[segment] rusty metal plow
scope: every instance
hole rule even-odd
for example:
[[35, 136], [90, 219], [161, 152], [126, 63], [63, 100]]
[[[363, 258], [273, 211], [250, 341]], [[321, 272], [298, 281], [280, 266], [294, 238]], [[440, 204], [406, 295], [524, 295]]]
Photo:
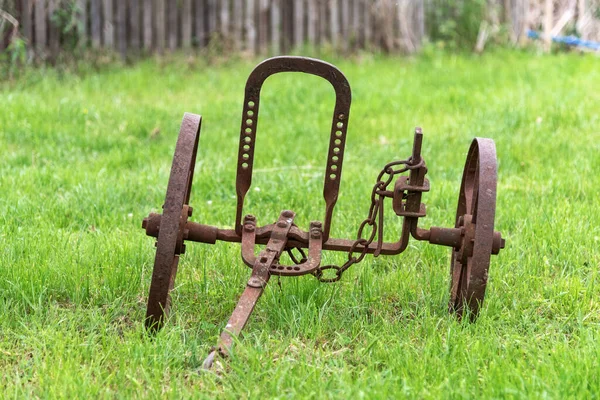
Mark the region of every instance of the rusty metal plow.
[[[412, 152], [409, 158], [388, 163], [378, 175], [372, 190], [368, 216], [359, 225], [356, 239], [331, 238], [330, 231], [333, 211], [338, 196], [351, 100], [350, 86], [344, 75], [333, 65], [315, 59], [285, 56], [268, 59], [257, 66], [248, 79], [246, 86], [239, 145], [236, 182], [237, 204], [234, 229], [223, 229], [190, 221], [192, 209], [189, 204], [201, 122], [201, 116], [185, 113], [175, 151], [162, 215], [152, 213], [142, 222], [147, 235], [157, 238], [157, 248], [147, 307], [146, 326], [152, 330], [159, 329], [167, 319], [171, 304], [169, 292], [173, 287], [180, 256], [185, 253], [185, 241], [213, 244], [218, 240], [241, 243], [242, 260], [253, 269], [245, 289], [215, 348], [204, 363], [209, 368], [217, 355], [227, 356], [236, 337], [247, 322], [271, 275], [296, 276], [311, 274], [324, 283], [338, 281], [349, 267], [363, 260], [366, 255], [394, 255], [405, 251], [410, 237], [451, 248], [449, 311], [460, 317], [467, 313], [472, 320], [476, 317], [484, 298], [491, 254], [497, 254], [504, 246], [504, 240], [494, 228], [497, 174], [495, 146], [493, 140], [475, 137], [468, 152], [460, 189], [454, 227], [422, 229], [418, 225], [419, 218], [426, 217], [426, 207], [421, 201], [422, 194], [430, 189], [426, 176], [427, 168], [421, 153], [423, 133], [416, 127]], [[336, 97], [331, 127], [324, 182], [325, 222], [313, 221], [306, 232], [294, 224], [295, 212], [284, 209], [275, 223], [258, 227], [253, 215], [243, 216], [244, 198], [251, 185], [261, 88], [267, 77], [280, 72], [302, 72], [322, 77], [332, 84]], [[394, 212], [404, 220], [398, 242], [384, 242], [384, 202], [390, 198]], [[342, 265], [321, 265], [322, 250], [347, 252], [349, 259]], [[282, 252], [300, 248], [302, 259], [298, 260], [292, 256], [293, 266], [279, 263]], [[258, 256], [253, 252], [256, 244], [265, 246]]]

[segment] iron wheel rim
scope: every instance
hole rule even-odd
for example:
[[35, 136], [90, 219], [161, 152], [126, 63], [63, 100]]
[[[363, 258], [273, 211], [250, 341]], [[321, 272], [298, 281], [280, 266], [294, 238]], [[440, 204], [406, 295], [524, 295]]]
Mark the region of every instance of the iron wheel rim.
[[188, 211], [200, 130], [201, 119], [199, 115], [185, 113], [181, 125], [173, 159], [157, 241], [157, 248], [148, 299], [145, 324], [148, 329], [157, 330], [161, 328], [170, 311], [171, 302], [170, 291], [173, 289], [179, 261], [179, 256], [183, 251], [183, 231], [189, 215]]
[[[489, 265], [492, 252], [496, 201], [497, 173], [497, 165], [495, 145], [493, 140], [484, 138], [475, 138], [469, 150], [464, 168], [456, 215], [455, 228], [462, 228], [466, 231], [471, 230], [471, 234], [467, 240], [463, 240], [461, 247], [452, 251], [450, 275], [451, 280], [449, 310], [461, 318], [467, 307], [472, 321], [476, 318], [484, 299], [488, 278]], [[472, 246], [472, 254], [461, 259], [467, 259], [466, 264], [458, 259], [467, 246]], [[472, 244], [465, 243], [472, 237]]]

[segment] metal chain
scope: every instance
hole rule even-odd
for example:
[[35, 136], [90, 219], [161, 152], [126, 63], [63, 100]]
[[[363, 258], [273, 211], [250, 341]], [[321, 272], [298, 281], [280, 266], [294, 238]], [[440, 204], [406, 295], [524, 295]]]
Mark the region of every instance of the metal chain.
[[[371, 194], [371, 203], [367, 217], [360, 225], [357, 234], [357, 238], [351, 247], [348, 253], [348, 259], [342, 266], [334, 265], [327, 265], [318, 268], [313, 274], [320, 282], [329, 283], [339, 281], [345, 271], [353, 265], [362, 261], [368, 252], [369, 247], [377, 237], [377, 246], [374, 255], [378, 255], [383, 244], [383, 237], [382, 233], [383, 221], [383, 210], [384, 192], [385, 192], [395, 176], [410, 170], [422, 167], [424, 163], [423, 158], [417, 163], [413, 164], [411, 157], [407, 160], [400, 160], [389, 163], [382, 169], [377, 178], [377, 182], [373, 187]], [[323, 278], [323, 270], [334, 269], [336, 273], [335, 277], [329, 278]], [[368, 236], [363, 236], [363, 232], [367, 224], [372, 230]], [[401, 168], [395, 169], [393, 168], [402, 164]], [[380, 232], [376, 229], [380, 226]], [[388, 177], [384, 180], [385, 174]]]

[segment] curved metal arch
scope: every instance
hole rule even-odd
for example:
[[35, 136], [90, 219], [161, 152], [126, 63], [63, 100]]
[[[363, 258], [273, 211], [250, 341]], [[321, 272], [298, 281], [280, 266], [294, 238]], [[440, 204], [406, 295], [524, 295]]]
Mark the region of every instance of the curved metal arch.
[[325, 242], [329, 236], [332, 213], [338, 197], [349, 116], [351, 100], [351, 91], [349, 83], [343, 73], [333, 65], [323, 61], [311, 58], [290, 56], [280, 56], [268, 59], [257, 65], [250, 75], [246, 84], [240, 135], [236, 181], [237, 207], [235, 226], [236, 232], [241, 235], [241, 224], [244, 199], [251, 185], [259, 107], [260, 103], [260, 93], [264, 82], [269, 76], [283, 72], [301, 72], [321, 77], [329, 81], [335, 90], [336, 98], [332, 120], [327, 164], [325, 174], [323, 195], [326, 203], [325, 220], [323, 228]]

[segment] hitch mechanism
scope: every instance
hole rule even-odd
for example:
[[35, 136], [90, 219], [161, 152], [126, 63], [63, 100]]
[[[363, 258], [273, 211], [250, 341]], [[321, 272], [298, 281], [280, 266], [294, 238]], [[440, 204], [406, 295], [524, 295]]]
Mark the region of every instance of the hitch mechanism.
[[[201, 123], [201, 116], [185, 113], [176, 146], [162, 214], [151, 213], [142, 223], [147, 235], [157, 238], [157, 247], [147, 307], [146, 326], [152, 330], [160, 329], [167, 317], [171, 306], [170, 292], [173, 287], [180, 256], [185, 253], [185, 241], [213, 244], [218, 240], [241, 243], [242, 260], [253, 270], [245, 289], [215, 348], [203, 364], [209, 368], [217, 355], [227, 356], [234, 339], [246, 324], [271, 275], [288, 276], [312, 275], [324, 283], [338, 281], [349, 267], [363, 260], [366, 255], [394, 255], [405, 251], [410, 237], [451, 248], [449, 310], [460, 318], [466, 313], [472, 321], [476, 318], [484, 298], [491, 255], [498, 254], [506, 243], [499, 232], [494, 231], [497, 173], [495, 145], [491, 139], [475, 138], [468, 152], [460, 189], [454, 227], [422, 229], [418, 225], [419, 218], [426, 217], [426, 207], [421, 201], [422, 194], [430, 189], [425, 162], [421, 155], [423, 135], [420, 128], [415, 129], [412, 153], [409, 158], [388, 163], [380, 172], [371, 193], [371, 202], [367, 218], [359, 224], [356, 239], [330, 238], [332, 215], [338, 196], [351, 100], [350, 86], [344, 75], [335, 66], [319, 60], [301, 57], [282, 56], [268, 59], [257, 66], [250, 75], [246, 84], [239, 145], [236, 182], [237, 204], [234, 229], [223, 229], [190, 221], [193, 209], [189, 205]], [[244, 199], [251, 185], [261, 86], [268, 77], [279, 72], [301, 72], [319, 76], [332, 83], [336, 96], [332, 120], [324, 182], [325, 222], [312, 221], [307, 232], [294, 225], [295, 212], [284, 209], [275, 223], [258, 227], [254, 215], [243, 215]], [[404, 219], [398, 242], [384, 242], [384, 205], [386, 197], [391, 199], [394, 212]], [[347, 252], [349, 257], [343, 265], [321, 265], [322, 250]], [[285, 250], [290, 254], [293, 265], [280, 264], [280, 257]], [[297, 248], [303, 257], [299, 260], [290, 252]], [[257, 256], [254, 252], [255, 245], [265, 245]]]

